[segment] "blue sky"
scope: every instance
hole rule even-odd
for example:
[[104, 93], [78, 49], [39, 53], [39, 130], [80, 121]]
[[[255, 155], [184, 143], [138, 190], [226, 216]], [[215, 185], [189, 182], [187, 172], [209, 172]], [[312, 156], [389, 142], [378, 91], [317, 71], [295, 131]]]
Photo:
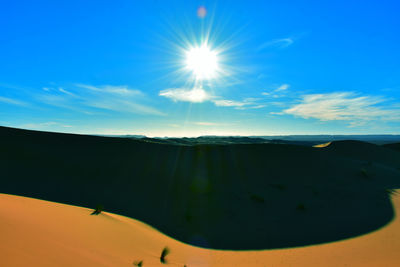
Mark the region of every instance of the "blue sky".
[[[134, 1], [10, 1], [2, 3], [0, 12], [0, 125], [49, 131], [96, 134], [143, 134], [149, 136], [249, 135], [310, 134], [400, 134], [400, 22], [398, 1]], [[187, 64], [187, 54], [205, 44], [216, 57], [218, 68], [210, 77], [200, 79]], [[199, 7], [205, 7], [206, 15], [198, 13]]]

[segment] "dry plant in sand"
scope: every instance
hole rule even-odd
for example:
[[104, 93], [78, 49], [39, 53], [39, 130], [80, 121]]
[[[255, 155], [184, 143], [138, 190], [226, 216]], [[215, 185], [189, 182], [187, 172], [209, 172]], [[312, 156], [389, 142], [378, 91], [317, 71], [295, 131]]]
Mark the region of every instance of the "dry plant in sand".
[[92, 215], [97, 215], [101, 213], [103, 211], [104, 207], [101, 205], [97, 205], [95, 209], [91, 214]]
[[170, 252], [171, 251], [167, 248], [169, 247], [165, 247], [162, 251], [160, 258], [160, 262], [164, 264], [168, 263], [167, 262], [165, 258]]

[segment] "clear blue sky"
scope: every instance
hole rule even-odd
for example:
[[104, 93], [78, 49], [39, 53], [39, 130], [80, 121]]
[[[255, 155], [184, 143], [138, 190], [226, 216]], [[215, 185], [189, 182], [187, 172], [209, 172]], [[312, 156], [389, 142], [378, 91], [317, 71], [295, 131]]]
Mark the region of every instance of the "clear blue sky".
[[[2, 1], [0, 12], [0, 125], [31, 129], [65, 132], [97, 134], [142, 134], [150, 136], [246, 135], [306, 134], [400, 134], [400, 3], [396, 1], [168, 1], [155, 0], [141, 1], [15, 1]], [[217, 70], [208, 77], [200, 79], [187, 64], [187, 55], [205, 43], [210, 51], [205, 54], [203, 70], [212, 71], [207, 60], [209, 52], [216, 57]]]

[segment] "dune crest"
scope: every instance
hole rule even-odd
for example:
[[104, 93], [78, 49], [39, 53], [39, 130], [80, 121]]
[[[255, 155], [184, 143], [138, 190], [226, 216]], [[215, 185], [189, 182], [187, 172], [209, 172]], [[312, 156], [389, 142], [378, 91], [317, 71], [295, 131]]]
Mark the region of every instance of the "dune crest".
[[332, 142], [328, 142], [326, 143], [315, 145], [312, 147], [323, 148], [329, 146]]

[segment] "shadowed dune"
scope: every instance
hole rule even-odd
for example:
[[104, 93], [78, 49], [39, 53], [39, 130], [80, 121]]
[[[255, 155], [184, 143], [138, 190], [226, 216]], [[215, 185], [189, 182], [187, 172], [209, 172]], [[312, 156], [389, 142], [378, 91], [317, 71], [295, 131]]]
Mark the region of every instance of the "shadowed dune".
[[93, 207], [101, 203], [107, 211], [138, 219], [183, 242], [209, 248], [247, 250], [295, 247], [335, 241], [357, 236], [379, 229], [393, 219], [393, 208], [386, 189], [400, 188], [400, 152], [368, 143], [349, 141], [332, 142], [329, 146], [322, 148], [277, 144], [200, 145], [190, 146], [159, 144], [130, 139], [39, 132], [0, 127], [0, 166], [1, 170], [0, 189], [2, 193], [15, 194], [80, 206]]
[[334, 142], [325, 149], [336, 153], [342, 156], [356, 160], [366, 161], [368, 163], [376, 163], [395, 168], [400, 166], [400, 159], [398, 151], [395, 151], [386, 147], [389, 145], [380, 146], [365, 142], [357, 141], [338, 141]]
[[391, 144], [387, 144], [383, 145], [384, 147], [399, 151], [400, 151], [400, 143], [393, 143]]

